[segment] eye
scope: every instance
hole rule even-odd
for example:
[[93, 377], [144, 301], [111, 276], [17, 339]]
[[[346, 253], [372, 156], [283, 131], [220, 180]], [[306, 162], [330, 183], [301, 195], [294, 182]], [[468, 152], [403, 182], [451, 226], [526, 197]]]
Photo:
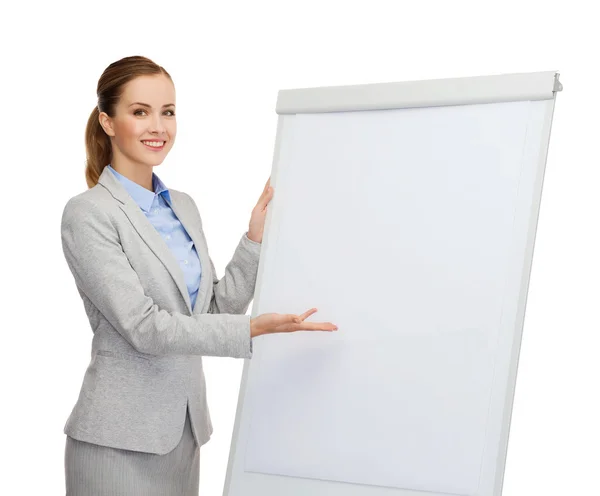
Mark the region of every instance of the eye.
[[[133, 115], [138, 115], [138, 112], [145, 112], [145, 110], [143, 109], [136, 109], [138, 110], [134, 111]], [[166, 112], [171, 112], [171, 115], [169, 116], [175, 116], [175, 112], [171, 110], [167, 110]]]

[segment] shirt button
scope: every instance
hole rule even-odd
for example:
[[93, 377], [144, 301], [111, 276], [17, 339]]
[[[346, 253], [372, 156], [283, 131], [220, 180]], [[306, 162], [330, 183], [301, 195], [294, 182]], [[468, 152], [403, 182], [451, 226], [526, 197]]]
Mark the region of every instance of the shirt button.
[[154, 213], [158, 213], [159, 211], [158, 207], [157, 209], [156, 207], [154, 210]]
[[165, 237], [168, 241], [171, 237], [170, 235], [166, 235]]
[[188, 260], [184, 260], [183, 263], [187, 265], [188, 264]]

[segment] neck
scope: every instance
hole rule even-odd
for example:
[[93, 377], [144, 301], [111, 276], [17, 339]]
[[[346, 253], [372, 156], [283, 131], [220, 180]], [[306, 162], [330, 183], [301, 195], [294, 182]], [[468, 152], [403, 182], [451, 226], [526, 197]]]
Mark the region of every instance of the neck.
[[117, 172], [146, 189], [153, 192], [152, 176], [153, 174], [153, 166], [119, 162], [112, 161], [111, 165]]

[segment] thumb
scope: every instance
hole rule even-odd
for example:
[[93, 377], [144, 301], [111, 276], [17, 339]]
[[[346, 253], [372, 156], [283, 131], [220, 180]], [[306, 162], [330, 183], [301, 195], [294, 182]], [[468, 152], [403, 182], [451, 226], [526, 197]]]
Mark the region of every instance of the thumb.
[[268, 187], [270, 188], [264, 192], [259, 203], [263, 209], [268, 205], [273, 196], [273, 191], [274, 191], [272, 187]]
[[273, 313], [269, 315], [272, 324], [277, 326], [286, 324], [291, 323], [299, 323], [300, 321], [297, 315], [291, 314], [285, 314]]
[[282, 324], [289, 323], [299, 323], [302, 321], [301, 320], [297, 315], [291, 314], [287, 314], [286, 316], [285, 314], [283, 321], [281, 322]]

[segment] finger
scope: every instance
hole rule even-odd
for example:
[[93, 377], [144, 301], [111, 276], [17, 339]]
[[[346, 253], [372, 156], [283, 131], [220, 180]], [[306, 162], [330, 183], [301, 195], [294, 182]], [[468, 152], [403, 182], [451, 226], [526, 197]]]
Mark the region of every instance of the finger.
[[268, 199], [269, 201], [272, 197], [274, 192], [274, 188], [270, 186], [268, 186], [268, 187], [263, 194], [263, 198], [268, 204]]
[[259, 199], [256, 206], [260, 208], [262, 210], [266, 207], [272, 198], [273, 196], [274, 190], [270, 186], [264, 190]]
[[301, 324], [301, 330], [316, 331], [337, 331], [338, 327], [334, 324], [330, 322], [305, 322]]
[[317, 308], [313, 308], [309, 310], [300, 315], [301, 320], [303, 321], [311, 315], [312, 315], [317, 312]]
[[262, 207], [265, 209], [273, 197], [274, 191], [272, 188], [270, 188], [262, 200]]

